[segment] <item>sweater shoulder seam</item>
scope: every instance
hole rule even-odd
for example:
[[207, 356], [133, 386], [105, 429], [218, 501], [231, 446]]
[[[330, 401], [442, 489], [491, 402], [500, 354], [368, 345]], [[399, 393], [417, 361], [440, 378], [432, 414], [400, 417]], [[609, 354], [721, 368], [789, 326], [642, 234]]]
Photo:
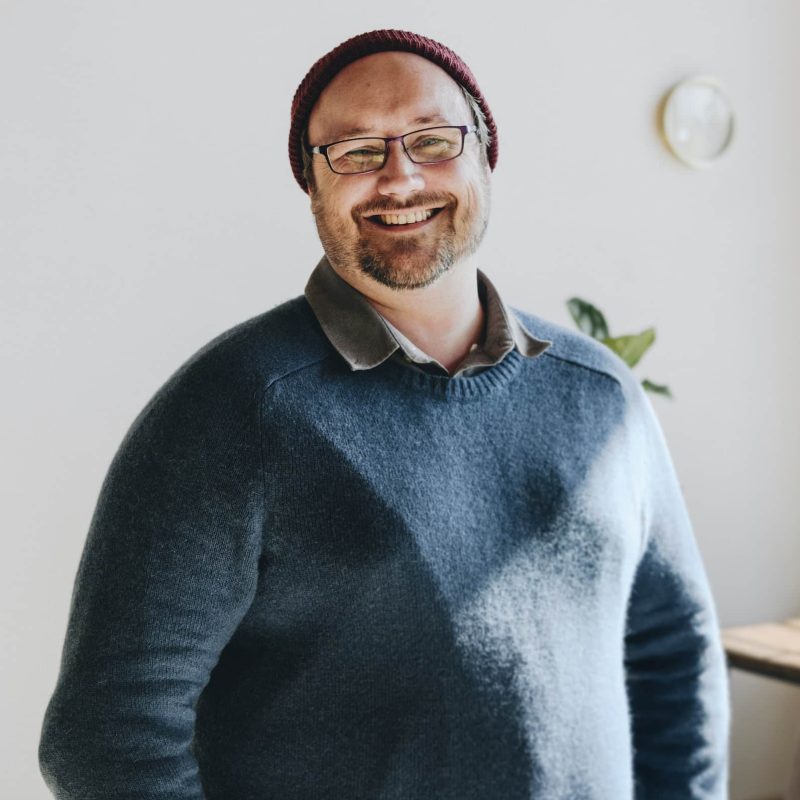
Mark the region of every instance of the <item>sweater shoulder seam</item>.
[[331, 358], [332, 353], [326, 353], [325, 355], [312, 361], [295, 366], [269, 380], [262, 390], [262, 400], [267, 391], [273, 387], [277, 383], [287, 378], [297, 372], [307, 369]]
[[622, 388], [624, 388], [621, 380], [617, 376], [610, 372], [594, 366], [586, 364], [578, 360], [556, 353], [545, 351], [542, 355], [546, 356], [600, 375], [616, 383]]

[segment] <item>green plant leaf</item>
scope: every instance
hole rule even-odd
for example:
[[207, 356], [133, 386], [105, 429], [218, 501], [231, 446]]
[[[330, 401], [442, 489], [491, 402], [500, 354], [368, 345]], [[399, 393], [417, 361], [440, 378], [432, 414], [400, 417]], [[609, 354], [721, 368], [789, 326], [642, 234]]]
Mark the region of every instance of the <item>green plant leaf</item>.
[[670, 398], [674, 398], [668, 386], [656, 384], [645, 378], [642, 382], [642, 386], [648, 391], [666, 396]]
[[567, 307], [573, 319], [581, 331], [596, 339], [603, 340], [609, 338], [609, 333], [607, 323], [601, 311], [591, 304], [576, 297], [574, 297], [567, 301]]
[[[655, 341], [655, 328], [649, 328], [638, 334], [610, 338], [607, 323], [603, 314], [594, 305], [574, 296], [566, 302], [567, 307], [575, 323], [582, 332], [598, 340], [618, 355], [631, 368], [635, 366]], [[673, 396], [668, 386], [657, 384], [645, 378], [641, 383], [645, 390], [671, 398]]]
[[649, 328], [641, 333], [611, 338], [605, 338], [601, 341], [605, 344], [624, 360], [629, 367], [635, 366], [655, 340], [655, 328]]

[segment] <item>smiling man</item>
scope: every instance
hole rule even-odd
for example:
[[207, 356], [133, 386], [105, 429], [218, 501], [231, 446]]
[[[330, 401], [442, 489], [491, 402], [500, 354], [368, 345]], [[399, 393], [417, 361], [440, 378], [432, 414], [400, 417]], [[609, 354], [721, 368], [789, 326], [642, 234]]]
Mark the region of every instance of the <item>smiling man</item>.
[[[486, 317], [480, 300], [474, 258], [488, 225], [490, 202], [489, 163], [466, 93], [443, 68], [417, 53], [390, 51], [367, 55], [342, 68], [322, 91], [309, 116], [307, 132], [301, 141], [319, 142], [311, 168], [306, 167], [312, 208], [327, 261], [319, 270], [331, 269], [361, 294], [383, 318], [417, 344], [445, 373], [468, 355], [470, 346], [482, 337]], [[315, 292], [316, 283], [325, 279], [317, 274], [312, 281], [308, 296], [322, 320], [328, 316]], [[311, 86], [301, 86], [299, 97], [308, 96]], [[387, 132], [403, 132], [388, 138]], [[479, 364], [480, 353], [471, 360]]]
[[[325, 157], [315, 160], [311, 198], [320, 238], [330, 262], [362, 291], [375, 281], [381, 285], [372, 289], [393, 307], [399, 297], [411, 308], [416, 296], [425, 297], [425, 292], [397, 292], [432, 287], [432, 293], [445, 297], [450, 294], [436, 282], [457, 265], [461, 281], [475, 289], [475, 266], [470, 258], [479, 247], [488, 223], [490, 195], [489, 168], [485, 159], [465, 96], [445, 70], [415, 53], [392, 52], [369, 55], [344, 68], [322, 92], [309, 119], [308, 132], [311, 141], [334, 142], [325, 148]], [[405, 139], [400, 135], [388, 147], [383, 139], [349, 138], [356, 131], [359, 137], [380, 136], [389, 131], [408, 130]], [[348, 125], [347, 119], [374, 121], [370, 127]], [[369, 171], [371, 177], [352, 178], [355, 170]], [[420, 109], [429, 108], [428, 113], [415, 114]]]
[[667, 445], [648, 398], [627, 366], [602, 344], [504, 302], [477, 260], [490, 212], [490, 177], [497, 160], [497, 127], [473, 73], [451, 49], [417, 33], [384, 29], [351, 38], [318, 60], [298, 87], [292, 106], [288, 154], [296, 181], [308, 194], [324, 252], [302, 294], [219, 335], [179, 368], [134, 421], [108, 470], [78, 568], [58, 681], [45, 715], [39, 752], [42, 775], [57, 798], [281, 800], [723, 800], [726, 796], [729, 711], [725, 667], [711, 593]]

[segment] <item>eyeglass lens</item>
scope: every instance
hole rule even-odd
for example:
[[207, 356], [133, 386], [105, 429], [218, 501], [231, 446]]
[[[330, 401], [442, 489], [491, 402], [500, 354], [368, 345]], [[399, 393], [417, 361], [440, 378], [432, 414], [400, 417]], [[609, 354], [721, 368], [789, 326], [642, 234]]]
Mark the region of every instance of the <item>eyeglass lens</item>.
[[[410, 159], [416, 163], [432, 163], [448, 160], [459, 155], [463, 146], [463, 133], [459, 127], [441, 127], [412, 132], [405, 135], [403, 142]], [[330, 145], [327, 151], [328, 158], [332, 169], [339, 174], [350, 174], [378, 169], [384, 164], [387, 151], [387, 144], [383, 139], [366, 138], [351, 140]]]

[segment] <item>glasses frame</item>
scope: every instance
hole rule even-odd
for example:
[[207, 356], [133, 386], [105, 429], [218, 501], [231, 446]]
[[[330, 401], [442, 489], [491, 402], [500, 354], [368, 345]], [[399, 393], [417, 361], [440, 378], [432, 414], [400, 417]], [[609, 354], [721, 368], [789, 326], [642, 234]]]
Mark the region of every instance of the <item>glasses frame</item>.
[[[468, 133], [478, 133], [478, 125], [438, 125], [416, 130], [393, 137], [361, 136], [340, 140], [323, 145], [306, 147], [306, 152], [311, 155], [316, 154], [324, 155], [327, 163], [332, 172], [339, 175], [362, 175], [381, 170], [388, 163], [389, 153], [389, 143], [400, 140], [404, 151], [412, 163], [424, 165], [440, 164], [456, 158], [463, 154], [465, 138]], [[327, 152], [329, 148], [335, 145], [351, 141], [361, 141], [363, 140], [380, 140], [384, 142], [383, 162], [380, 166], [373, 169], [356, 172], [339, 172], [334, 169]], [[438, 130], [443, 128], [458, 129], [461, 133], [461, 147], [458, 153], [445, 159], [422, 162], [414, 160], [406, 148], [405, 137], [431, 130]]]

